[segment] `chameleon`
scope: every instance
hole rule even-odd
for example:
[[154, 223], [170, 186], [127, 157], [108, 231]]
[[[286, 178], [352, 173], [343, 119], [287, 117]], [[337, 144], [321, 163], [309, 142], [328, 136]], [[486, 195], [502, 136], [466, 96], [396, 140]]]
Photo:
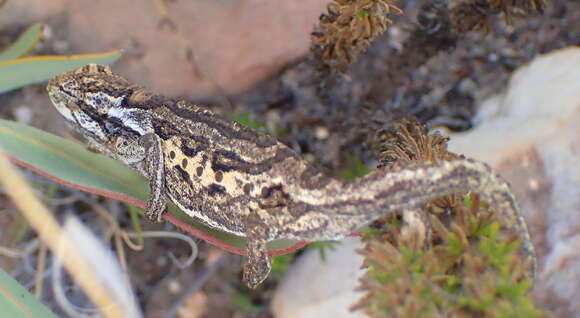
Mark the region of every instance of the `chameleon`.
[[411, 162], [388, 168], [379, 168], [358, 179], [346, 181], [334, 177], [304, 159], [296, 152], [275, 138], [218, 115], [206, 107], [154, 94], [116, 74], [107, 66], [91, 64], [78, 69], [61, 74], [48, 81], [47, 89], [50, 100], [71, 127], [82, 135], [90, 147], [133, 168], [149, 180], [150, 192], [145, 213], [148, 220], [161, 223], [168, 199], [172, 201], [192, 218], [209, 226], [247, 239], [246, 260], [243, 269], [243, 280], [251, 288], [255, 288], [267, 278], [271, 266], [266, 244], [271, 240], [283, 238], [304, 241], [334, 240], [342, 238], [380, 217], [402, 211], [414, 211], [432, 200], [452, 193], [473, 191], [495, 206], [507, 228], [519, 234], [522, 251], [535, 269], [535, 254], [525, 222], [508, 184], [487, 164], [463, 157], [443, 162]]

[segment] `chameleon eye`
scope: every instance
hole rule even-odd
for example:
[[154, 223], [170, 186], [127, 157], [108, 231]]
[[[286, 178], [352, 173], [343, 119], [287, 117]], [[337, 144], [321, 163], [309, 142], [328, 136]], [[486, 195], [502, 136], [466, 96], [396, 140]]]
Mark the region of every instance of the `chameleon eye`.
[[102, 114], [105, 114], [108, 110], [112, 101], [110, 97], [106, 94], [102, 92], [96, 92], [98, 93], [93, 93], [90, 95], [89, 102], [88, 104]]

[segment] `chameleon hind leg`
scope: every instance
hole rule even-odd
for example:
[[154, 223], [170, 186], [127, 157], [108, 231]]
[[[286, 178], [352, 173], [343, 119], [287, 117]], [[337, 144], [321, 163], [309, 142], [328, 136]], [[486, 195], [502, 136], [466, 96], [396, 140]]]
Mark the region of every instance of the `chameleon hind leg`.
[[254, 289], [268, 277], [271, 269], [271, 262], [269, 254], [268, 256], [267, 244], [269, 237], [269, 229], [259, 218], [256, 212], [252, 212], [248, 219], [246, 234], [247, 238], [247, 260], [243, 270], [243, 280], [250, 289]]

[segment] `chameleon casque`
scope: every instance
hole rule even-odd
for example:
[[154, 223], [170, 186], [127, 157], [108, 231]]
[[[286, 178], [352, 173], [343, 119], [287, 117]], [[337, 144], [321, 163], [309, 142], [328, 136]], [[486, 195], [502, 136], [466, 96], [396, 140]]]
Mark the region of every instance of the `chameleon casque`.
[[244, 281], [253, 289], [266, 278], [270, 270], [270, 260], [265, 246], [268, 241], [281, 238], [309, 241], [339, 239], [381, 216], [395, 212], [419, 208], [431, 200], [455, 192], [473, 191], [495, 206], [505, 225], [520, 234], [523, 252], [534, 262], [534, 252], [524, 220], [519, 214], [517, 204], [506, 182], [484, 163], [468, 159], [459, 159], [437, 163], [424, 162], [386, 169], [378, 169], [354, 181], [343, 181], [332, 177], [311, 165], [291, 149], [274, 138], [217, 115], [206, 108], [183, 101], [177, 101], [153, 94], [115, 74], [106, 66], [91, 64], [74, 71], [59, 75], [49, 81], [47, 89], [53, 104], [72, 127], [85, 137], [90, 146], [138, 171], [150, 181], [151, 194], [147, 204], [146, 217], [153, 221], [161, 221], [167, 200], [171, 200], [195, 220], [223, 231], [247, 237], [247, 262], [244, 266]]

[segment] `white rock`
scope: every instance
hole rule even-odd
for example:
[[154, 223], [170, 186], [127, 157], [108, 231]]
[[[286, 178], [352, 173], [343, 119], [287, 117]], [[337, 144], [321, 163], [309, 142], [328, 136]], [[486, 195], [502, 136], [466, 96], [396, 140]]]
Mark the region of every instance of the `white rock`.
[[530, 229], [531, 235], [538, 252], [540, 269], [534, 292], [540, 306], [554, 311], [557, 316], [579, 316], [580, 301], [580, 47], [570, 47], [541, 56], [516, 71], [511, 79], [506, 93], [489, 99], [483, 103], [478, 114], [476, 128], [466, 133], [451, 135], [449, 150], [487, 162], [496, 168], [511, 184], [519, 199]]
[[279, 286], [272, 301], [272, 312], [276, 318], [297, 318], [320, 317], [347, 318], [367, 317], [360, 311], [351, 312], [349, 308], [362, 296], [362, 292], [355, 292], [359, 279], [365, 271], [361, 269], [362, 257], [355, 250], [363, 247], [358, 238], [346, 238], [333, 250], [327, 250], [325, 262], [321, 258], [318, 250], [310, 250], [303, 254], [286, 274]]

